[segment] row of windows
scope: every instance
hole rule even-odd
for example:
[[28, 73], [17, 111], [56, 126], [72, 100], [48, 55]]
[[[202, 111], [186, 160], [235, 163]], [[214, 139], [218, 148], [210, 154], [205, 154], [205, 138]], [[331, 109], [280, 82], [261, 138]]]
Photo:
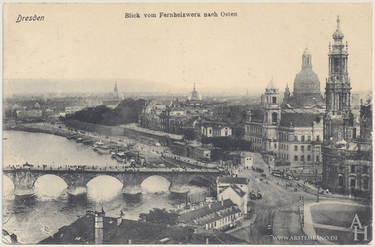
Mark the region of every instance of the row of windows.
[[[294, 135], [294, 141], [299, 141], [303, 142], [308, 141], [312, 141], [312, 136], [308, 135], [309, 136], [302, 135], [300, 136]], [[282, 141], [287, 141], [289, 140], [288, 136], [290, 136], [286, 133], [280, 132], [279, 135], [279, 139]], [[320, 135], [317, 135], [316, 137], [316, 141], [320, 142]]]
[[253, 143], [261, 144], [262, 142], [262, 138], [250, 137], [250, 141]]
[[247, 125], [246, 127], [246, 131], [249, 133], [255, 133], [262, 134], [262, 128], [261, 126]]
[[[305, 146], [303, 145], [302, 146], [301, 144], [300, 149], [303, 153], [305, 150]], [[307, 151], [311, 151], [311, 145], [307, 145]], [[298, 151], [298, 146], [296, 145], [294, 145], [294, 151]]]
[[[234, 215], [231, 215], [220, 219], [219, 221], [221, 224], [221, 225], [229, 223], [231, 223], [235, 217]], [[211, 229], [216, 227], [218, 221], [214, 221], [214, 222], [206, 224], [206, 229]]]
[[[294, 161], [299, 161], [304, 162], [305, 160], [305, 155], [301, 155], [300, 158], [296, 155], [294, 157]], [[306, 161], [312, 161], [312, 157], [311, 155], [307, 155], [306, 157]], [[320, 157], [318, 154], [316, 157], [316, 162], [320, 162]]]
[[[369, 187], [369, 179], [368, 177], [364, 177], [363, 179], [362, 177], [362, 183], [363, 189], [366, 189], [366, 191]], [[350, 178], [349, 186], [352, 188], [355, 188], [356, 186], [356, 181], [358, 181], [354, 178]], [[342, 175], [338, 177], [338, 182], [339, 186], [344, 186], [344, 178]]]
[[289, 156], [290, 155], [281, 153], [280, 156], [281, 159], [285, 160], [289, 160]]
[[[308, 162], [313, 161], [313, 157], [310, 155], [306, 155], [308, 156], [303, 155], [299, 156], [295, 155], [293, 160], [297, 162], [298, 161], [304, 162], [307, 161]], [[279, 156], [282, 160], [288, 160], [289, 162], [289, 154], [280, 153]], [[316, 162], [320, 162], [320, 157], [318, 154], [316, 157]], [[306, 160], [305, 159], [306, 156]]]
[[[355, 173], [356, 171], [357, 170], [359, 172], [361, 171], [360, 168], [358, 167], [359, 169], [356, 169], [356, 167], [355, 165], [351, 165], [351, 169], [350, 167], [351, 173]], [[368, 167], [366, 166], [362, 166], [362, 174], [363, 173], [367, 174], [368, 172]]]
[[289, 145], [281, 143], [280, 145], [280, 149], [283, 150], [289, 150], [288, 146], [289, 148]]

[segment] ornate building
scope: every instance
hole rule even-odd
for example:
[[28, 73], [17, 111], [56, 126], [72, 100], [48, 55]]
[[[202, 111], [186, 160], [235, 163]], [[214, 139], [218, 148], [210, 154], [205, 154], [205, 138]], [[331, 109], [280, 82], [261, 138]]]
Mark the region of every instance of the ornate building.
[[326, 110], [324, 128], [324, 136], [325, 140], [331, 140], [334, 142], [343, 140], [350, 141], [355, 137], [355, 132], [353, 132], [353, 115], [351, 111], [350, 100], [351, 87], [348, 75], [348, 68], [347, 64], [348, 58], [348, 44], [344, 45], [343, 40], [344, 36], [340, 29], [340, 21], [337, 17], [337, 28], [333, 35], [334, 43], [329, 45], [329, 74], [326, 80]]
[[[351, 111], [351, 89], [350, 80], [348, 74], [348, 43], [344, 45], [343, 40], [344, 36], [340, 28], [340, 20], [338, 16], [337, 21], [337, 28], [333, 35], [334, 42], [331, 48], [329, 44], [329, 73], [326, 82], [326, 110], [324, 118], [324, 134], [323, 157], [323, 187], [332, 191], [349, 194], [364, 195], [368, 195], [371, 189], [372, 151], [371, 141], [367, 134], [361, 133], [362, 138], [356, 138], [356, 132], [353, 121], [353, 115]], [[366, 108], [361, 108], [361, 122], [365, 132], [367, 123], [362, 122], [369, 118], [365, 116]]]
[[316, 178], [316, 173], [321, 174], [321, 147], [323, 132], [323, 127], [322, 114], [295, 110], [283, 110], [281, 106], [279, 90], [275, 88], [273, 81], [271, 81], [266, 88], [264, 93], [261, 98], [261, 109], [255, 109], [250, 111], [245, 127], [244, 139], [252, 143], [252, 151], [262, 152], [268, 164], [274, 169], [284, 169], [294, 171], [303, 169], [303, 174], [299, 174], [300, 177], [314, 182]]
[[309, 108], [315, 106], [320, 108], [324, 107], [324, 101], [320, 91], [320, 82], [316, 73], [312, 69], [312, 56], [310, 51], [306, 48], [303, 53], [302, 58], [302, 63], [301, 72], [297, 73], [295, 78], [294, 83], [293, 95], [291, 95], [287, 84], [284, 94], [283, 107], [288, 108]]

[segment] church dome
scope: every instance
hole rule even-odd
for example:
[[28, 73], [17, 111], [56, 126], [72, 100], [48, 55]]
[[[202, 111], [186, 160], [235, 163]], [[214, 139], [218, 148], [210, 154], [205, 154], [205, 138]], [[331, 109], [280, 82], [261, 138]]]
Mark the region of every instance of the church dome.
[[298, 74], [297, 72], [294, 82], [294, 90], [293, 94], [295, 95], [306, 94], [315, 94], [319, 93], [320, 95], [320, 82], [317, 75], [312, 69], [312, 55], [309, 49], [307, 48], [306, 48], [303, 53], [302, 58], [302, 63], [301, 70]]
[[294, 81], [294, 94], [309, 94], [320, 93], [320, 82], [318, 77], [316, 73], [311, 68], [305, 67], [307, 68], [304, 68], [298, 73], [297, 74]]

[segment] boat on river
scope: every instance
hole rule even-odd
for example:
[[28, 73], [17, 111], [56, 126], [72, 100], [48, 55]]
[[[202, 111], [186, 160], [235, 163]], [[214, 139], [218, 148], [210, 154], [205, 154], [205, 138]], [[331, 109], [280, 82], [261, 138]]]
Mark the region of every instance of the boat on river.
[[103, 145], [104, 146], [100, 146], [94, 147], [94, 151], [98, 152], [100, 154], [109, 154], [111, 150], [107, 146]]
[[76, 140], [77, 143], [82, 143], [83, 142], [83, 138], [82, 137], [78, 137]]

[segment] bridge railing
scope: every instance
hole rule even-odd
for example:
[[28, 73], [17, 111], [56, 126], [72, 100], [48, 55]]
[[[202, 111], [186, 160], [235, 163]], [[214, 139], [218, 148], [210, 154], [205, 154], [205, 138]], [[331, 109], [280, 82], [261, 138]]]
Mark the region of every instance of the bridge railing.
[[182, 173], [217, 173], [221, 171], [216, 169], [212, 169], [198, 168], [199, 169], [191, 168], [147, 168], [143, 167], [139, 168], [120, 166], [102, 166], [104, 167], [96, 166], [74, 166], [70, 165], [60, 166], [36, 165], [27, 165], [29, 166], [21, 165], [11, 165], [6, 167], [3, 167], [3, 171], [25, 170], [34, 171], [54, 171], [58, 172], [58, 171], [81, 172], [151, 172], [166, 173], [170, 172], [177, 173], [181, 172]]

